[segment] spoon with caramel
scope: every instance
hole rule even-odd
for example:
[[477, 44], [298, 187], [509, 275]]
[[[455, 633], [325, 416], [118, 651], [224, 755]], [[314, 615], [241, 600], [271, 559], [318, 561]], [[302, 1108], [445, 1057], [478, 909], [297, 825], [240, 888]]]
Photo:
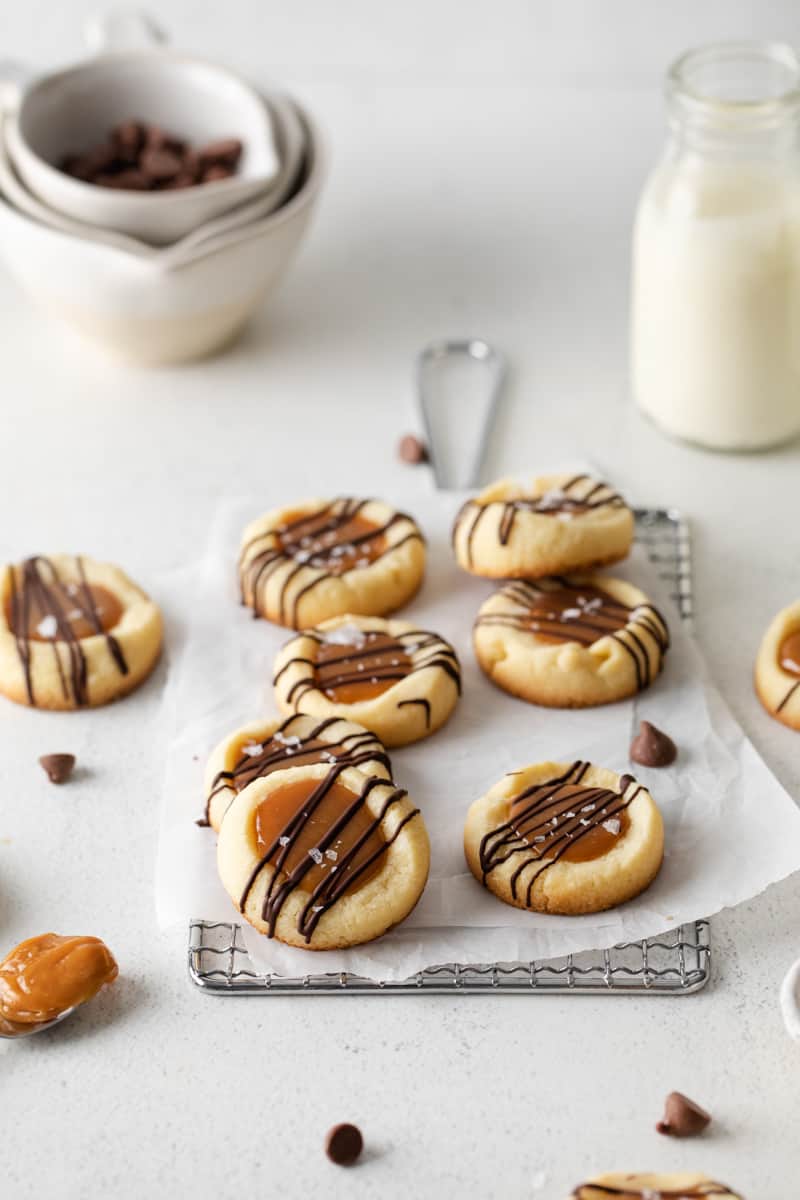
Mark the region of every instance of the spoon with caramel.
[[61, 936], [50, 932], [25, 940], [8, 953], [0, 963], [0, 1038], [25, 1037], [45, 1030], [65, 1019], [80, 1005], [92, 998], [104, 986], [113, 982], [119, 971], [112, 954], [100, 939], [86, 936]]

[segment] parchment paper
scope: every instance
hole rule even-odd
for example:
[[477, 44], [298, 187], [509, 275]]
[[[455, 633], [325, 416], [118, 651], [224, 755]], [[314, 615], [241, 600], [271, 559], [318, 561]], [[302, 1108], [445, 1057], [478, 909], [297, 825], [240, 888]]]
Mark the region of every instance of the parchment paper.
[[[529, 705], [494, 688], [478, 670], [471, 648], [471, 628], [477, 610], [494, 585], [468, 576], [456, 567], [449, 548], [449, 529], [460, 498], [451, 494], [420, 494], [411, 501], [387, 497], [416, 516], [429, 541], [428, 569], [423, 589], [401, 615], [443, 635], [455, 645], [463, 667], [464, 695], [448, 724], [429, 739], [391, 753], [394, 777], [423, 812], [433, 846], [430, 879], [417, 908], [401, 927], [373, 944], [347, 951], [314, 952], [287, 948], [244, 925], [247, 947], [259, 968], [286, 975], [345, 970], [374, 977], [401, 980], [423, 967], [446, 962], [530, 961], [655, 935], [746, 900], [800, 867], [800, 811], [755, 751], [708, 680], [699, 653], [641, 548], [612, 571], [640, 585], [667, 617], [674, 640], [661, 677], [635, 700], [581, 711], [550, 710]], [[463, 861], [462, 832], [467, 807], [506, 772], [540, 760], [588, 759], [618, 771], [630, 770], [627, 748], [642, 716], [669, 732], [680, 748], [678, 762], [668, 769], [633, 768], [662, 808], [666, 826], [666, 856], [659, 877], [642, 896], [610, 912], [581, 917], [538, 915], [505, 906], [475, 881]], [[198, 917], [221, 921], [242, 920], [216, 877], [214, 832], [194, 824], [203, 811], [202, 775], [206, 755], [222, 736], [257, 716], [275, 713], [270, 684], [272, 660], [291, 632], [257, 620], [237, 602], [236, 553], [244, 523], [279, 500], [262, 498], [227, 500], [218, 510], [206, 556], [181, 609], [192, 613], [183, 646], [171, 669], [163, 709], [168, 745], [156, 881], [156, 909], [162, 926]]]

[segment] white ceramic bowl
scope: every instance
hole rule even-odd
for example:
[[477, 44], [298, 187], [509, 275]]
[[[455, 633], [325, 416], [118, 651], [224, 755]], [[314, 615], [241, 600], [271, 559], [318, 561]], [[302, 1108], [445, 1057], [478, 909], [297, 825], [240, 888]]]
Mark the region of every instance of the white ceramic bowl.
[[[166, 50], [146, 50], [104, 54], [34, 82], [22, 91], [17, 112], [8, 119], [6, 135], [9, 153], [20, 177], [31, 192], [48, 206], [79, 221], [137, 237], [158, 246], [173, 242], [202, 224], [257, 196], [270, 185], [280, 168], [271, 116], [259, 93], [230, 71], [215, 65]], [[104, 188], [75, 179], [58, 169], [58, 162], [66, 153], [83, 152], [103, 142], [114, 125], [133, 118], [157, 124], [197, 145], [235, 135], [245, 144], [237, 174], [231, 178], [176, 191], [140, 192]]]
[[0, 255], [23, 286], [44, 307], [114, 354], [142, 364], [176, 363], [208, 355], [232, 340], [280, 281], [302, 240], [321, 188], [324, 169], [319, 137], [307, 115], [297, 108], [308, 134], [308, 158], [298, 190], [278, 211], [259, 221], [208, 241], [190, 261], [173, 267], [159, 265], [161, 258], [143, 259], [110, 246], [77, 238], [41, 224], [0, 200]]

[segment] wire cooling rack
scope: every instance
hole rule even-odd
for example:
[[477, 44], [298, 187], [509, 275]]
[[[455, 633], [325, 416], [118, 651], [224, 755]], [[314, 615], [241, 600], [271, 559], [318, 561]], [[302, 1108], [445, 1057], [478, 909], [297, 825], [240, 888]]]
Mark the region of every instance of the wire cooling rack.
[[[590, 951], [555, 959], [508, 963], [448, 964], [430, 967], [403, 981], [372, 980], [344, 972], [312, 974], [290, 978], [257, 971], [249, 956], [238, 924], [196, 920], [190, 922], [188, 964], [191, 981], [206, 992], [228, 995], [267, 995], [476, 994], [481, 993], [530, 994], [648, 994], [687, 995], [701, 990], [709, 980], [711, 954], [708, 922], [701, 919], [655, 938], [619, 944], [608, 950]], [[678, 511], [671, 509], [640, 509], [636, 511], [637, 539], [646, 549], [662, 580], [671, 583], [673, 598], [684, 621], [691, 627], [693, 615], [690, 538], [687, 524]]]

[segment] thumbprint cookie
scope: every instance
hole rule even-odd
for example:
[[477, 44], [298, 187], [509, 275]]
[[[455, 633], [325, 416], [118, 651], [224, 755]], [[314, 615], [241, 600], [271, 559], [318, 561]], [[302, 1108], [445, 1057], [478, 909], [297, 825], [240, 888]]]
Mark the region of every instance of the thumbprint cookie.
[[588, 707], [625, 699], [649, 686], [661, 670], [670, 639], [666, 622], [644, 593], [630, 583], [602, 575], [586, 575], [511, 582], [497, 590], [482, 606], [472, 634], [478, 662], [487, 676], [502, 689], [532, 703], [554, 707]]
[[426, 544], [414, 519], [377, 500], [341, 498], [332, 501], [310, 500], [270, 512], [249, 524], [243, 534], [239, 564], [242, 601], [258, 616], [292, 628], [303, 628], [347, 612], [381, 616], [403, 606], [418, 590], [424, 574]]
[[642, 1173], [609, 1173], [596, 1176], [591, 1180], [575, 1188], [570, 1195], [570, 1200], [608, 1200], [615, 1197], [619, 1200], [702, 1200], [706, 1197], [715, 1197], [719, 1200], [742, 1200], [740, 1194], [732, 1191], [725, 1185], [713, 1180], [705, 1174], [679, 1172], [666, 1174]]
[[350, 947], [373, 940], [403, 920], [415, 906], [426, 884], [430, 856], [428, 836], [421, 814], [409, 801], [406, 793], [392, 784], [340, 764], [293, 767], [255, 780], [237, 794], [223, 820], [218, 841], [218, 868], [222, 883], [245, 918], [259, 931], [290, 945], [316, 950]]
[[35, 557], [0, 569], [0, 692], [18, 703], [47, 709], [70, 710], [105, 704], [131, 692], [150, 674], [161, 652], [162, 618], [155, 603], [116, 566], [85, 557], [61, 554]]
[[777, 613], [766, 632], [757, 655], [755, 670], [755, 687], [758, 697], [769, 714], [793, 729], [800, 730], [800, 600]]
[[293, 714], [287, 719], [262, 719], [240, 728], [219, 743], [208, 759], [205, 776], [206, 807], [204, 817], [199, 823], [212, 826], [218, 833], [224, 815], [237, 794], [255, 780], [286, 768], [311, 764], [338, 763], [359, 769], [365, 774], [391, 780], [391, 765], [383, 745], [375, 735], [355, 723], [336, 717], [319, 718]]
[[507, 479], [495, 483], [463, 505], [456, 517], [452, 533], [453, 548], [460, 567], [474, 574], [490, 578], [532, 578], [607, 565], [628, 556], [634, 533], [634, 515], [620, 495], [610, 486], [587, 475], [559, 475], [538, 477], [526, 485]]
[[401, 746], [430, 735], [450, 717], [460, 694], [462, 674], [454, 648], [441, 637], [406, 622], [347, 614], [300, 633], [282, 648], [275, 662], [274, 686], [277, 705], [283, 713], [301, 712], [320, 717], [340, 715], [372, 731], [389, 747]]
[[474, 876], [498, 898], [511, 906], [541, 912], [572, 915], [598, 912], [618, 905], [640, 894], [657, 875], [663, 858], [664, 835], [661, 815], [649, 792], [630, 775], [621, 775], [586, 762], [577, 761], [569, 765], [545, 761], [508, 774], [470, 807], [465, 825], [464, 842], [466, 860]]

